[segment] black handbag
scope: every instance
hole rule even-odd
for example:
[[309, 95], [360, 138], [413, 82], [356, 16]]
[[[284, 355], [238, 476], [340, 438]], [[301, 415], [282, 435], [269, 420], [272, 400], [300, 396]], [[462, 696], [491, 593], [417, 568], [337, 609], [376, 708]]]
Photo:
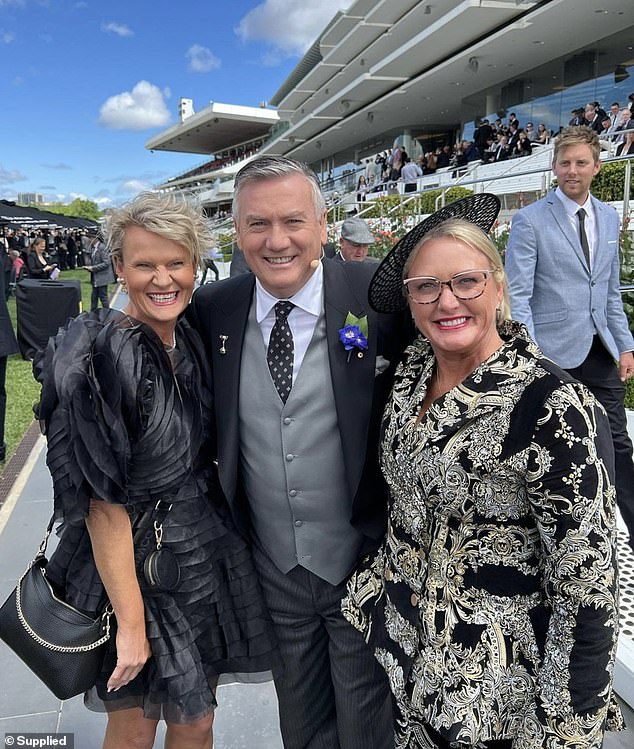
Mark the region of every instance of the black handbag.
[[45, 574], [47, 561], [45, 554], [48, 538], [54, 524], [51, 517], [45, 537], [36, 556], [18, 582], [15, 589], [0, 608], [0, 636], [8, 645], [59, 699], [65, 700], [84, 692], [95, 684], [102, 667], [106, 646], [110, 636], [110, 618], [114, 612], [108, 603], [102, 613], [94, 618], [78, 610], [57, 597]]

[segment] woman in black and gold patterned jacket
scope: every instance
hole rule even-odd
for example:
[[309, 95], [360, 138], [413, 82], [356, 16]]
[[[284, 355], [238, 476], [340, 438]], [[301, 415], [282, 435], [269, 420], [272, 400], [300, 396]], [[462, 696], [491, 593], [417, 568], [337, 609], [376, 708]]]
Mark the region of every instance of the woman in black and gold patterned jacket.
[[620, 728], [620, 715], [610, 693], [617, 638], [617, 583], [612, 448], [607, 417], [590, 392], [543, 356], [522, 325], [509, 320], [504, 274], [494, 245], [483, 232], [489, 229], [500, 205], [493, 196], [478, 195], [448, 206], [419, 225], [394, 248], [375, 275], [370, 291], [371, 305], [381, 312], [396, 311], [404, 290], [419, 336], [405, 351], [385, 412], [381, 443], [382, 469], [391, 491], [387, 535], [378, 552], [365, 560], [350, 580], [343, 608], [347, 619], [362, 632], [389, 678], [395, 702], [395, 747], [495, 747], [499, 749], [600, 749], [605, 728]]

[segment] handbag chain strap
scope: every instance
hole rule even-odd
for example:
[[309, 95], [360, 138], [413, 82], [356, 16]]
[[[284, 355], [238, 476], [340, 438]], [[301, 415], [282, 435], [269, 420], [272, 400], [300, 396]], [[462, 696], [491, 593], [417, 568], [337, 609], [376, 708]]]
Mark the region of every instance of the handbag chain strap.
[[[35, 632], [27, 621], [22, 608], [21, 588], [24, 579], [33, 566], [45, 555], [49, 537], [55, 520], [52, 516], [35, 558], [31, 562], [26, 570], [20, 578], [16, 587], [16, 609], [18, 618], [21, 624], [30, 637], [34, 639], [39, 645], [55, 652], [68, 653], [75, 653], [88, 652], [97, 648], [106, 643], [110, 637], [110, 619], [114, 612], [109, 601], [101, 617], [103, 634], [97, 641], [85, 645], [69, 646], [63, 646], [47, 641]], [[153, 509], [148, 518], [153, 528], [157, 549], [161, 549], [162, 539], [162, 522], [171, 508], [171, 503], [159, 500]], [[50, 585], [45, 578], [44, 571], [40, 570], [46, 585]], [[138, 536], [144, 529], [140, 528], [134, 536]]]
[[[110, 604], [107, 605], [101, 617], [104, 634], [97, 641], [85, 645], [71, 646], [62, 646], [49, 642], [36, 633], [30, 626], [25, 617], [22, 609], [21, 594], [21, 588], [23, 580], [33, 565], [33, 562], [21, 577], [16, 587], [16, 611], [21, 624], [27, 633], [40, 645], [55, 652], [70, 653], [88, 652], [99, 647], [108, 641], [110, 634], [110, 618], [113, 614], [113, 610]], [[44, 582], [49, 585], [47, 581]]]
[[[18, 618], [22, 626], [28, 634], [32, 638], [41, 646], [56, 652], [71, 653], [87, 652], [97, 648], [106, 643], [110, 637], [110, 619], [114, 612], [109, 601], [105, 607], [101, 618], [103, 634], [97, 641], [85, 645], [71, 646], [63, 646], [47, 641], [35, 632], [29, 624], [25, 617], [22, 606], [22, 584], [25, 577], [36, 563], [45, 556], [48, 540], [54, 524], [54, 514], [50, 520], [43, 539], [36, 555], [20, 578], [16, 586], [16, 609]], [[45, 583], [50, 587], [50, 583], [46, 580], [44, 571], [40, 570]]]

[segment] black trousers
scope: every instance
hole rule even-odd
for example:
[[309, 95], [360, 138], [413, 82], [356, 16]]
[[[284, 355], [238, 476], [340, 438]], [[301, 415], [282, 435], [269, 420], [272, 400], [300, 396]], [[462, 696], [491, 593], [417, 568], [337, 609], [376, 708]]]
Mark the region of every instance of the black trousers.
[[279, 704], [280, 726], [285, 749], [390, 749], [394, 746], [390, 691], [385, 671], [381, 668], [360, 633], [344, 620], [341, 610], [341, 599], [345, 592], [345, 580], [338, 585], [332, 585], [299, 566], [284, 575], [263, 552], [255, 547], [254, 559], [266, 602], [271, 615], [283, 662], [283, 673], [274, 680]]
[[627, 419], [624, 405], [625, 385], [620, 379], [613, 359], [598, 336], [594, 336], [592, 347], [585, 360], [580, 366], [567, 370], [574, 378], [585, 384], [603, 406], [607, 413], [613, 438], [615, 461], [615, 479], [618, 508], [628, 529], [630, 546], [634, 549], [634, 472], [633, 449], [627, 428]]
[[109, 307], [108, 290], [108, 285], [102, 286], [93, 286], [91, 293], [91, 311], [97, 311], [99, 300], [101, 303], [102, 307], [107, 309]]

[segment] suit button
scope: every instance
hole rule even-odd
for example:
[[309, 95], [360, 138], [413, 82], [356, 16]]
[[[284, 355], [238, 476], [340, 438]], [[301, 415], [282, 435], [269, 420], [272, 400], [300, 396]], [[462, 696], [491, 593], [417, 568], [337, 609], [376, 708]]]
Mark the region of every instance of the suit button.
[[392, 570], [388, 567], [387, 567], [384, 572], [384, 578], [389, 582], [393, 580], [393, 574]]
[[293, 461], [294, 457], [294, 455], [289, 453], [285, 457], [286, 461], [289, 462]]
[[592, 287], [596, 286], [596, 282], [594, 281], [591, 282], [591, 287]]
[[290, 417], [286, 417], [282, 420], [285, 425], [289, 425], [292, 423], [292, 419]]
[[294, 497], [297, 496], [297, 490], [293, 490], [295, 489], [289, 491], [289, 495], [290, 497]]
[[294, 523], [295, 526], [297, 527], [301, 527], [303, 525], [303, 521], [299, 520], [296, 520]]
[[419, 600], [420, 600], [418, 595], [414, 593], [411, 596], [411, 603], [414, 607], [418, 606]]

